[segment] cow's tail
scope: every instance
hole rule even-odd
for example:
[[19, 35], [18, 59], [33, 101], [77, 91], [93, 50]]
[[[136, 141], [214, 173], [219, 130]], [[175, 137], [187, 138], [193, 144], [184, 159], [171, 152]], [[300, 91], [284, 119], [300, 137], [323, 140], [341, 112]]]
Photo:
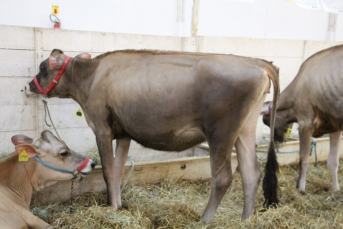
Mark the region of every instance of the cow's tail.
[[273, 103], [271, 109], [270, 116], [271, 114], [270, 121], [270, 144], [269, 144], [267, 160], [265, 167], [265, 175], [263, 179], [263, 190], [265, 199], [264, 203], [264, 207], [268, 207], [272, 205], [276, 205], [279, 203], [278, 192], [279, 191], [277, 174], [279, 171], [279, 167], [278, 163], [275, 149], [274, 136], [274, 129], [276, 116], [276, 112], [278, 100], [280, 92], [279, 79], [279, 69], [270, 63], [265, 69], [274, 86]]

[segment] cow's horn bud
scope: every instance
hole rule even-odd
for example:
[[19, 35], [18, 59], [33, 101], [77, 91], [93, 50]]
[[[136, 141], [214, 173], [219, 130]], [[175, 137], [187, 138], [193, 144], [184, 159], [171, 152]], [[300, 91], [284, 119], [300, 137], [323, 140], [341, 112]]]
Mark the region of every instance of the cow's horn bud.
[[60, 69], [63, 65], [63, 63], [54, 57], [52, 56], [50, 56], [49, 59], [49, 68], [52, 69]]

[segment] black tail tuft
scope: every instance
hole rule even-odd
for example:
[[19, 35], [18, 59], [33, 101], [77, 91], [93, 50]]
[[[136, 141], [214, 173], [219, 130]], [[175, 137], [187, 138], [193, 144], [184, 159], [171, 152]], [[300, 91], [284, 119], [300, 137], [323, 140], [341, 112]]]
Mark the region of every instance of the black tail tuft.
[[278, 204], [279, 203], [278, 194], [279, 189], [278, 184], [277, 172], [279, 171], [279, 167], [276, 156], [275, 147], [275, 146], [273, 139], [270, 143], [268, 151], [268, 157], [265, 168], [265, 175], [263, 179], [263, 189], [265, 200], [263, 204], [263, 206], [267, 208], [270, 206], [274, 206]]

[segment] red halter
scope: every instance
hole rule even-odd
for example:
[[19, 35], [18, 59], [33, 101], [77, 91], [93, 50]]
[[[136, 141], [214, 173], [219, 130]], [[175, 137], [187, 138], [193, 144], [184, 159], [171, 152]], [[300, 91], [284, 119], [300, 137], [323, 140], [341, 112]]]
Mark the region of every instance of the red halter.
[[89, 159], [90, 158], [86, 157], [82, 164], [77, 168], [77, 171], [80, 172], [86, 167], [89, 161]]
[[39, 91], [44, 95], [46, 95], [57, 83], [61, 77], [65, 70], [68, 63], [71, 58], [71, 57], [67, 56], [62, 67], [54, 79], [49, 85], [46, 89], [43, 89], [39, 84], [37, 78], [37, 74], [34, 78], [34, 82]]

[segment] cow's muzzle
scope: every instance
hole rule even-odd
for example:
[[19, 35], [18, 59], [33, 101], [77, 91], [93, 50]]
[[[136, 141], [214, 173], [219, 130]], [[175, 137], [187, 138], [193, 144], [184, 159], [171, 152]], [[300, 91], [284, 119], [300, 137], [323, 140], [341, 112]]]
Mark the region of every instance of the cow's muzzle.
[[27, 96], [37, 95], [37, 93], [32, 92], [31, 88], [30, 83], [27, 83], [24, 88], [24, 91]]

